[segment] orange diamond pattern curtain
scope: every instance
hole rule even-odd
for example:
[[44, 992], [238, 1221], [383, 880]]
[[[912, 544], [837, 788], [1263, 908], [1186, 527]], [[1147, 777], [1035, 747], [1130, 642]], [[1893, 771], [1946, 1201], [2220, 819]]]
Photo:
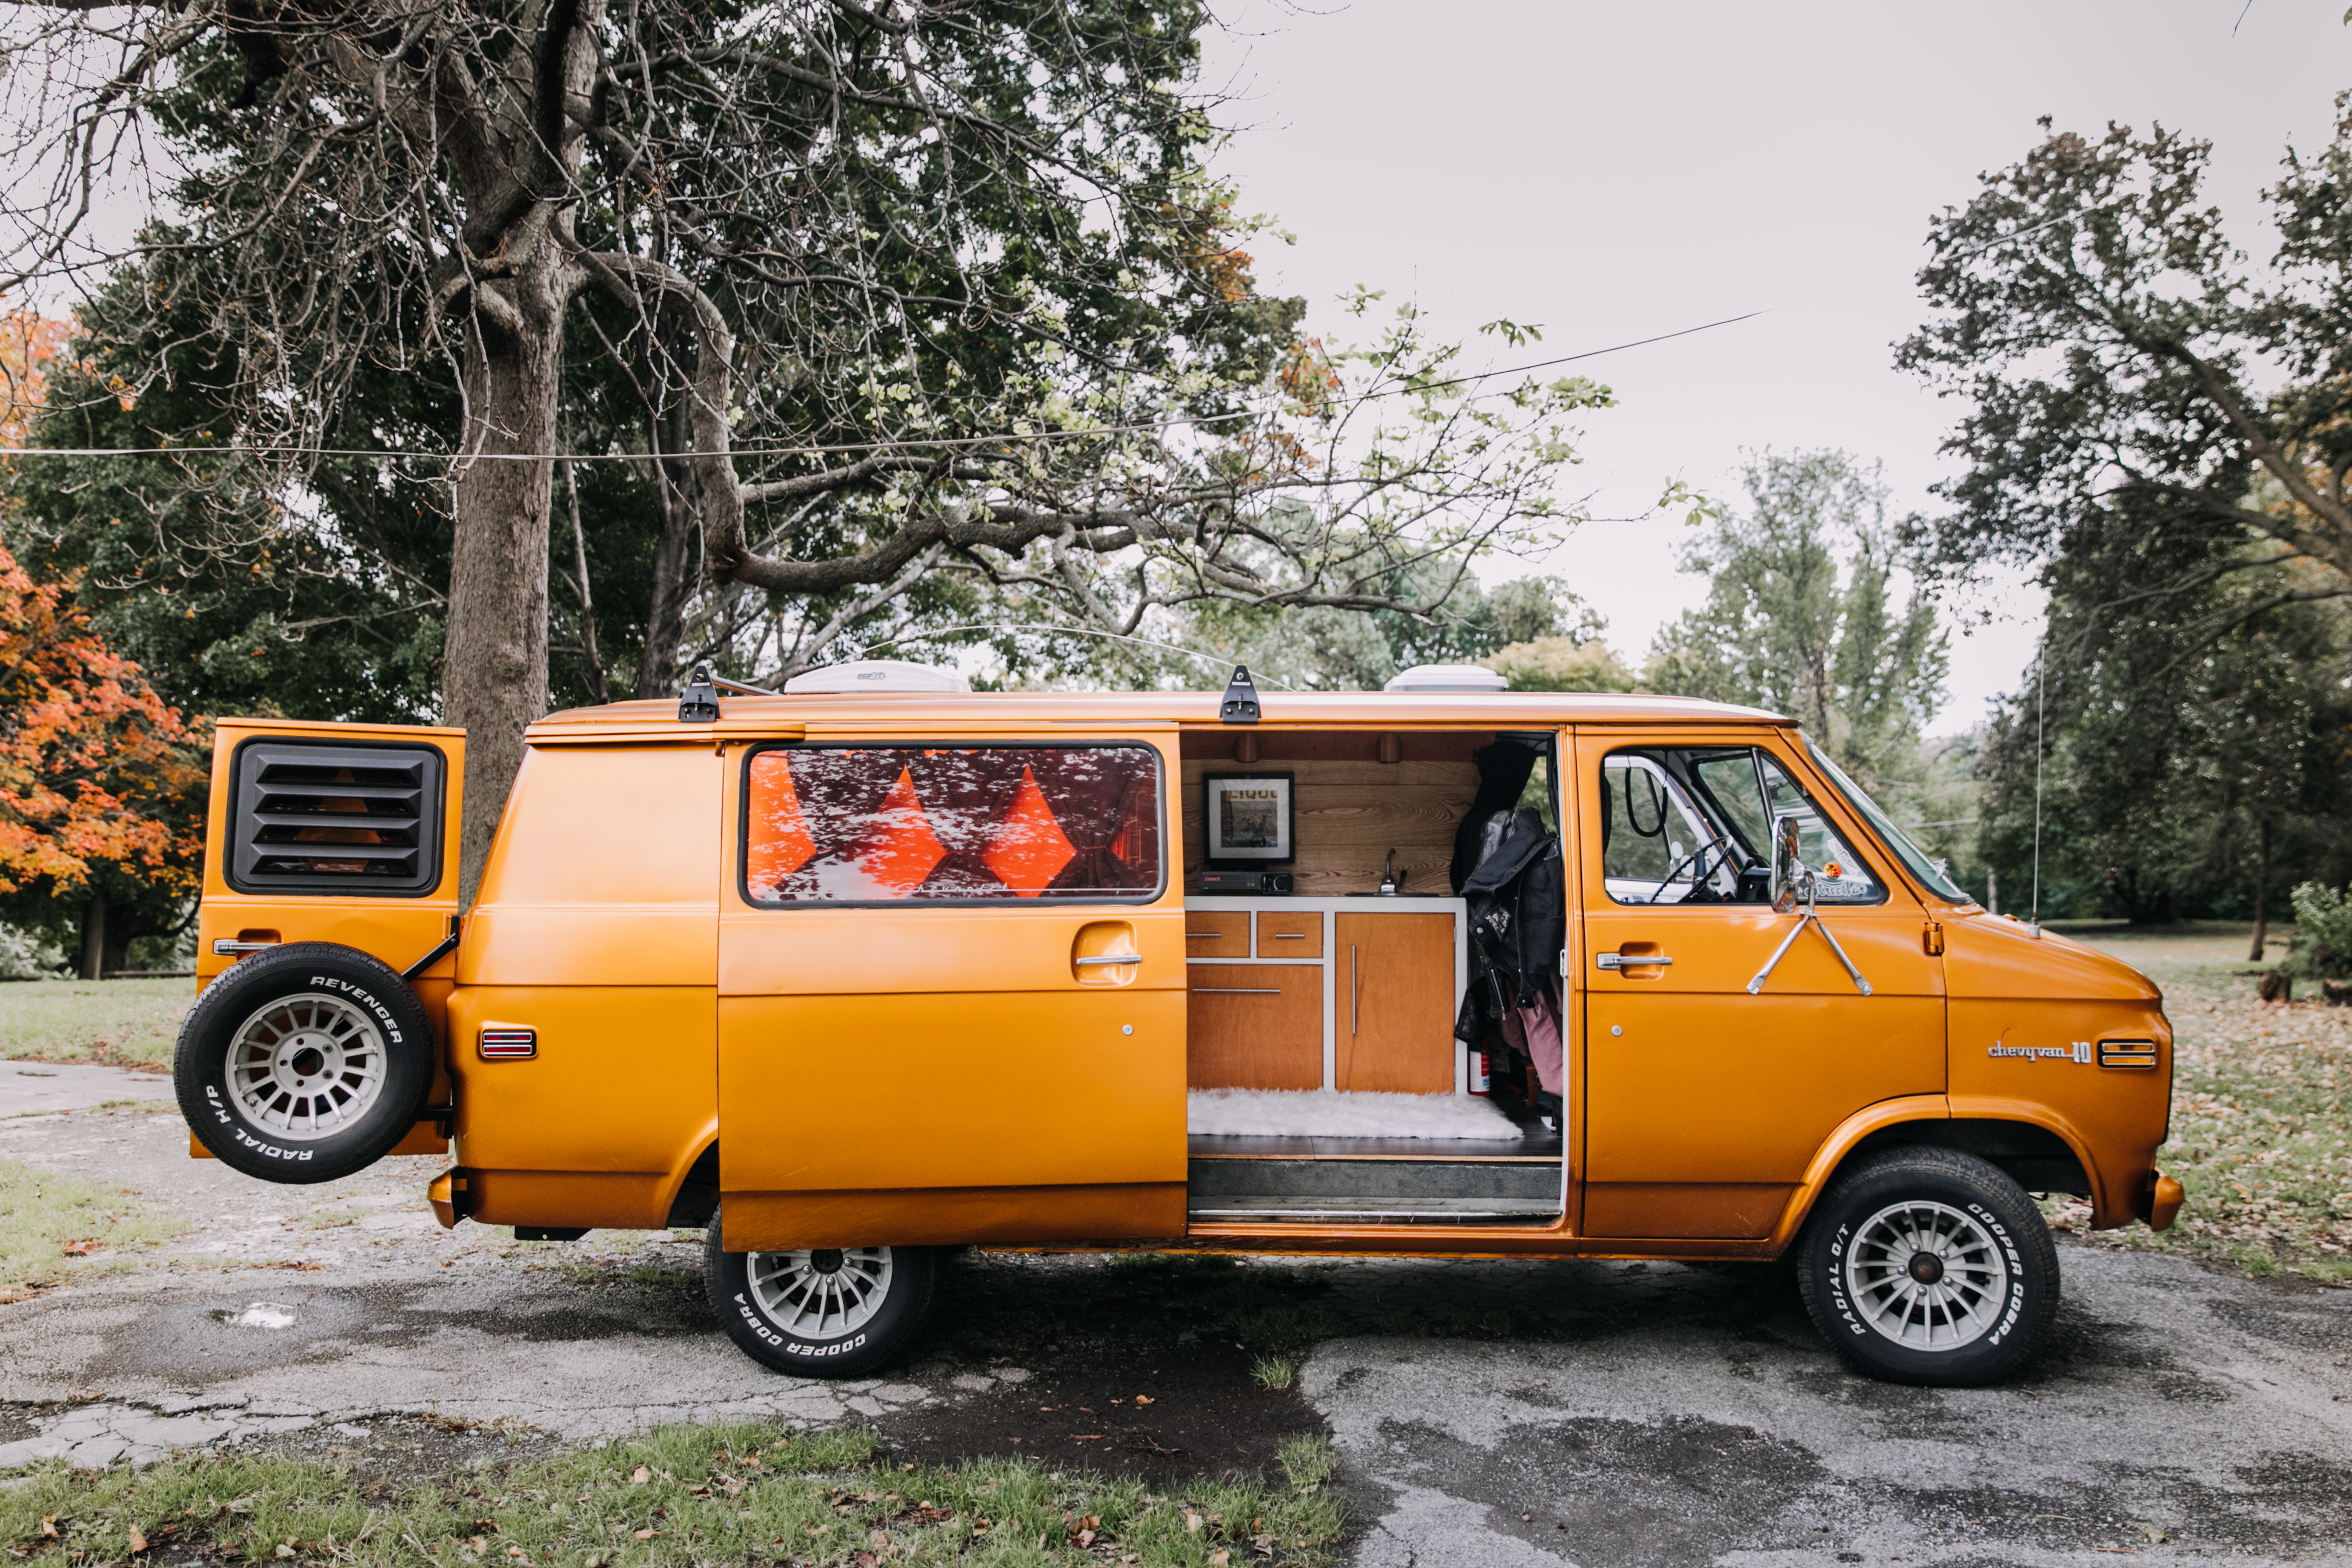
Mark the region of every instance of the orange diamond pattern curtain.
[[751, 898], [765, 902], [1103, 899], [1150, 892], [1162, 882], [1159, 759], [1148, 747], [1105, 746], [961, 748], [779, 748], [754, 754], [750, 772], [745, 874]]

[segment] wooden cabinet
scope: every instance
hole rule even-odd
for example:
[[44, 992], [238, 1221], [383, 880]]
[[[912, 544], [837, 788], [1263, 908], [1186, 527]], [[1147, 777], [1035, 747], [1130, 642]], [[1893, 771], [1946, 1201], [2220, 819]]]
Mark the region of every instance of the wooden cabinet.
[[1206, 896], [1186, 910], [1188, 975], [1188, 1082], [1192, 1088], [1325, 1089], [1433, 1093], [1465, 1090], [1467, 1074], [1452, 1030], [1467, 973], [1464, 907], [1459, 900], [1428, 897], [1369, 900]]
[[1194, 1088], [1314, 1089], [1323, 1085], [1322, 971], [1320, 964], [1192, 964], [1188, 965], [1188, 1086]]
[[1248, 958], [1251, 954], [1251, 915], [1244, 910], [1189, 910], [1185, 918], [1187, 960], [1215, 958]]
[[1320, 959], [1323, 955], [1324, 913], [1318, 910], [1262, 910], [1255, 915], [1256, 957], [1280, 960]]
[[1335, 1009], [1335, 1088], [1345, 1090], [1433, 1093], [1454, 1089], [1456, 1047], [1452, 1032], [1457, 1003], [1455, 917], [1451, 914], [1382, 911], [1338, 913], [1333, 957], [1339, 968]]

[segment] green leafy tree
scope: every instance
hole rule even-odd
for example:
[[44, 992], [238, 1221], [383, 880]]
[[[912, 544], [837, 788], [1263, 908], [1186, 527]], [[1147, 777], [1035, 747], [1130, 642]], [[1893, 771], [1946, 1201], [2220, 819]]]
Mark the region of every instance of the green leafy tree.
[[1940, 700], [1948, 643], [1925, 590], [1916, 584], [1899, 605], [1897, 579], [1903, 562], [1885, 515], [1886, 490], [1876, 471], [1841, 451], [1755, 457], [1743, 469], [1748, 508], [1723, 517], [1684, 552], [1681, 569], [1710, 577], [1708, 599], [1658, 634], [1643, 679], [1650, 689], [1767, 708], [1790, 715], [1858, 780], [1874, 791], [1916, 783], [1916, 749], [1926, 722]]
[[[2032, 671], [1994, 721], [1982, 765], [1988, 794], [1980, 848], [2021, 907], [2031, 873], [2038, 700], [2042, 782], [2042, 876], [2045, 913], [2117, 914], [2139, 923], [2207, 913], [2253, 918], [2252, 957], [2260, 961], [2276, 889], [2297, 878], [2340, 868], [2347, 835], [2347, 763], [2352, 763], [2352, 695], [2345, 688], [2352, 619], [2331, 602], [2273, 605], [2253, 619], [2242, 618], [2243, 598], [2267, 590], [2244, 575], [2221, 574], [2192, 597], [2168, 593], [2117, 606], [2115, 562], [2084, 538], [2049, 570], [2054, 586], [2046, 676]], [[2175, 617], [2182, 613], [2232, 627], [2211, 640], [2184, 644]]]
[[[146, 505], [101, 514], [172, 535], [138, 546], [143, 574], [89, 576], [145, 592], [192, 567], [219, 603], [164, 675], [252, 633], [341, 645], [317, 673], [382, 667], [404, 702], [427, 678], [439, 716], [468, 729], [462, 886], [478, 877], [531, 721], [572, 667], [592, 693], [635, 662], [634, 690], [663, 690], [692, 651], [772, 678], [885, 635], [1024, 618], [1128, 635], [1204, 604], [1369, 612], [1439, 625], [1470, 558], [1557, 523], [1550, 489], [1585, 383], [1473, 387], [1407, 312], [1357, 350], [1301, 337], [1298, 303], [1260, 294], [1244, 246], [1261, 231], [1204, 168], [1215, 106], [1196, 80], [1207, 10], [1194, 0], [883, 7], [840, 0], [655, 6], [595, 0], [296, 8], [220, 0], [94, 7], [59, 0], [0, 17], [17, 98], [15, 203], [0, 224], [0, 290], [110, 279], [87, 409], [129, 397], [131, 420], [102, 444], [193, 448], [165, 470], [111, 470]], [[92, 178], [155, 196], [137, 223], [89, 226]], [[100, 553], [100, 523], [81, 515], [58, 548]], [[289, 711], [336, 712], [331, 687]]]
[[2080, 542], [2116, 562], [2146, 549], [2148, 569], [2114, 584], [2113, 602], [2159, 593], [2185, 600], [2224, 575], [2248, 578], [2260, 591], [2207, 602], [2203, 617], [2169, 611], [2179, 637], [2207, 639], [2279, 605], [2352, 594], [2352, 94], [2344, 95], [2333, 141], [2312, 157], [2290, 150], [2267, 196], [2279, 239], [2268, 267], [2251, 267], [2204, 194], [2210, 143], [2158, 127], [2144, 136], [2119, 125], [2095, 138], [2056, 131], [2016, 165], [1983, 176], [1977, 195], [1932, 222], [1920, 289], [1935, 317], [1899, 347], [1898, 360], [1968, 410], [1944, 446], [1967, 468], [1940, 488], [1951, 509], [1916, 525], [1932, 563], [1962, 574], [1996, 561], [2037, 567]]

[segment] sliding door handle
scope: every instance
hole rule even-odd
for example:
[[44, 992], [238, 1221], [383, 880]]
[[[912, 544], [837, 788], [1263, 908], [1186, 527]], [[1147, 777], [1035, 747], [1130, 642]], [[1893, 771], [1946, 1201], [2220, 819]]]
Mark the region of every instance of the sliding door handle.
[[1144, 960], [1139, 953], [1127, 953], [1081, 957], [1073, 960], [1075, 965], [1081, 967], [1112, 966], [1139, 964]]

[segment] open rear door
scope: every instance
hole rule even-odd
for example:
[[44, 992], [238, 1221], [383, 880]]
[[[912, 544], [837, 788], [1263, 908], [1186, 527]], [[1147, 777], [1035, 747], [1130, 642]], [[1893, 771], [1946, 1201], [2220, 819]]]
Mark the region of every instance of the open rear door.
[[[362, 951], [404, 973], [448, 942], [457, 913], [458, 848], [465, 732], [457, 729], [224, 719], [216, 727], [195, 972], [201, 990], [247, 952], [298, 942], [329, 942]], [[440, 1036], [456, 964], [447, 952], [409, 981]], [[395, 1152], [427, 1152], [446, 1146], [425, 1131]], [[447, 1104], [446, 1068], [437, 1076], [431, 1104]]]

